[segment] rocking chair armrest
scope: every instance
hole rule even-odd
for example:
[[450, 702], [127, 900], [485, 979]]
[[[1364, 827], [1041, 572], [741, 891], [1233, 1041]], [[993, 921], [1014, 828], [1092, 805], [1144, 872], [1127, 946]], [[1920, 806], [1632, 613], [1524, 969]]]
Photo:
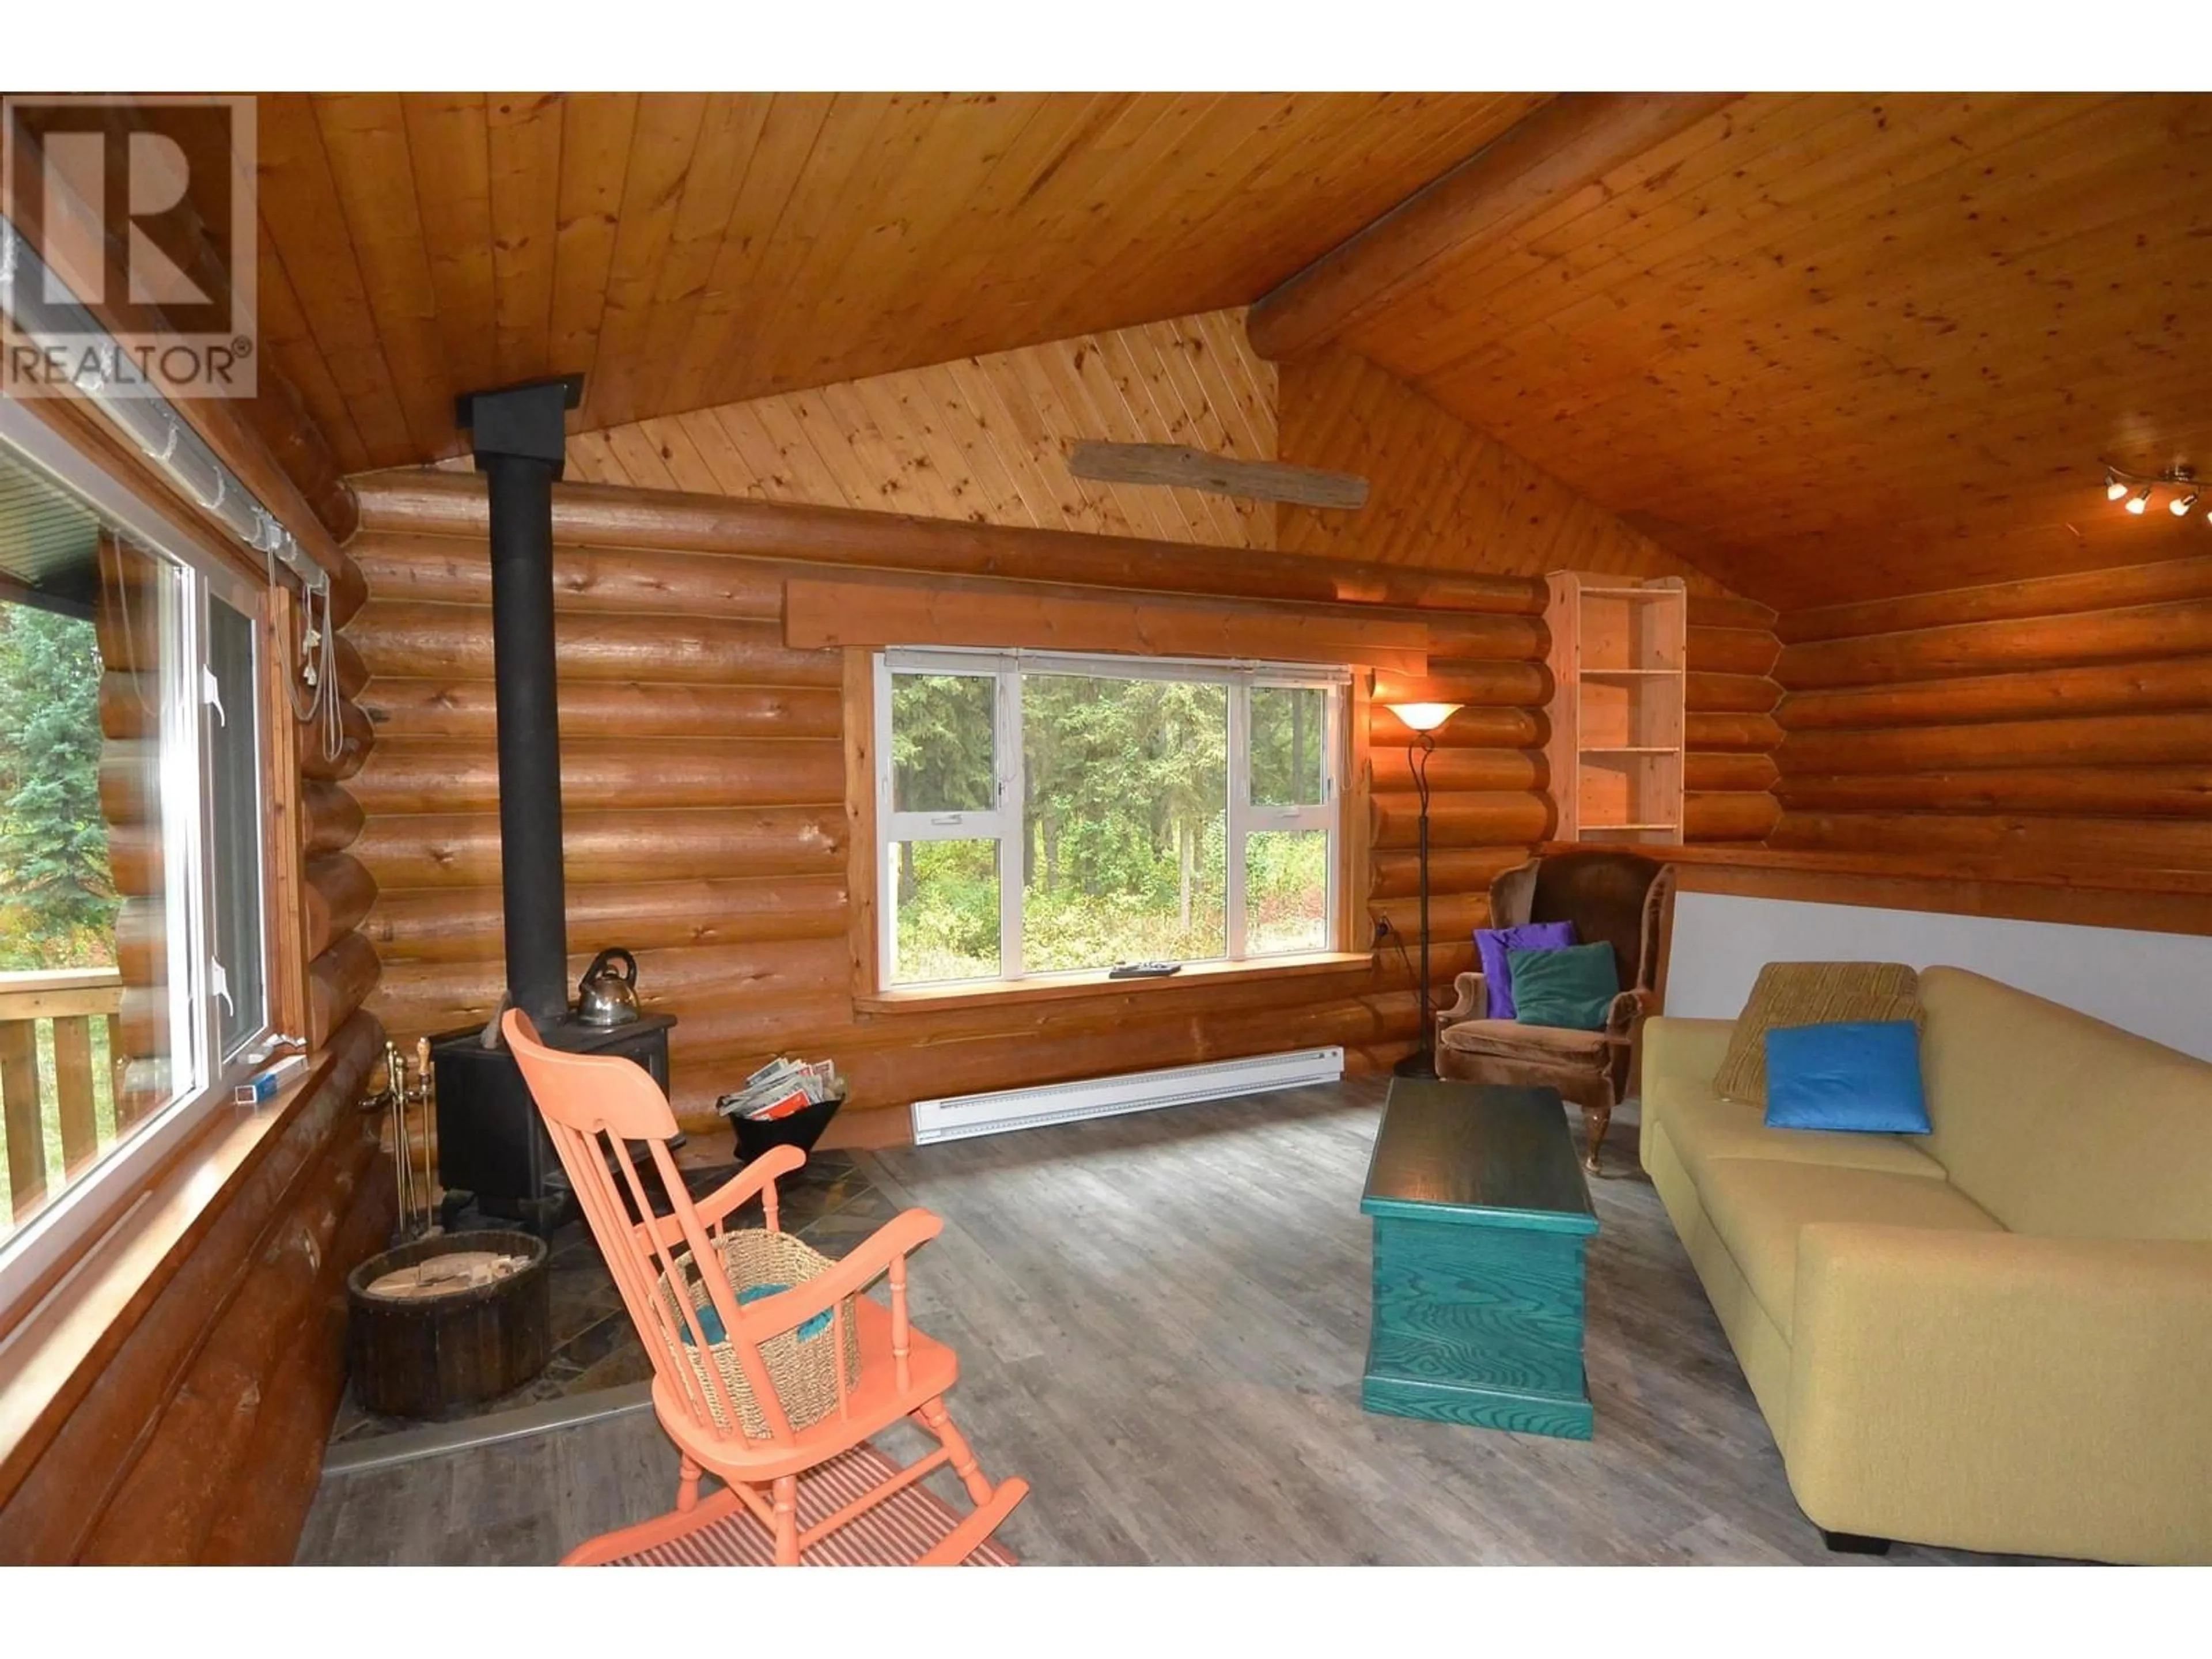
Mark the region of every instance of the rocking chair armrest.
[[[747, 1164], [714, 1193], [695, 1202], [694, 1208], [701, 1225], [711, 1232], [744, 1201], [771, 1185], [775, 1179], [803, 1167], [807, 1154], [799, 1148], [789, 1145], [774, 1147]], [[672, 1248], [685, 1243], [680, 1224], [673, 1216], [659, 1218], [654, 1227], [660, 1243]]]
[[938, 1237], [943, 1227], [942, 1218], [927, 1210], [912, 1207], [886, 1223], [823, 1273], [743, 1307], [738, 1316], [747, 1339], [757, 1341], [795, 1327], [846, 1297], [864, 1290], [897, 1261]]
[[1438, 1029], [1474, 1018], [1480, 1017], [1487, 1004], [1485, 975], [1480, 972], [1465, 972], [1455, 976], [1455, 984], [1457, 1000], [1452, 1007], [1437, 1012], [1437, 1018]]

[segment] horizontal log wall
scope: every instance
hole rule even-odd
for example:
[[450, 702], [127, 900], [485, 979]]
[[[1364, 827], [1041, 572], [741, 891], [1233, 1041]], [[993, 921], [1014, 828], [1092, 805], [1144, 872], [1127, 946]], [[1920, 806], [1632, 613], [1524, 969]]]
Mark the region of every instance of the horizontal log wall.
[[2212, 871], [2212, 556], [1794, 613], [1781, 624], [1786, 643], [1774, 672], [1787, 690], [1780, 711], [1778, 848], [1954, 859], [1967, 869], [2042, 871], [2060, 878], [2070, 869], [2118, 864], [2142, 872]]
[[249, 1156], [198, 1212], [177, 1248], [110, 1327], [97, 1358], [74, 1378], [0, 1468], [0, 1559], [13, 1564], [289, 1564], [311, 1501], [343, 1380], [344, 1275], [389, 1239], [394, 1188], [371, 1119], [355, 1108], [381, 1051], [375, 1020], [358, 1012], [331, 1040], [317, 1073]]
[[1774, 631], [1775, 612], [1750, 600], [1692, 592], [1688, 601], [1686, 690], [1684, 840], [1688, 844], [1764, 845], [1779, 817], [1779, 808], [1772, 792], [1778, 774], [1772, 754], [1781, 737], [1772, 713], [1781, 698], [1780, 686], [1770, 677], [1782, 647]]
[[[646, 1003], [675, 1013], [673, 1093], [686, 1120], [710, 1129], [712, 1098], [769, 1053], [832, 1054], [853, 1077], [858, 1107], [879, 1111], [930, 1097], [1322, 1043], [1344, 1044], [1355, 1066], [1388, 1064], [1418, 1032], [1418, 989], [1395, 947], [1368, 963], [1294, 978], [1144, 987], [1042, 1002], [863, 1013], [854, 1004], [840, 652], [790, 648], [776, 609], [787, 579], [826, 567], [1073, 582], [1068, 592], [1206, 591], [1244, 601], [1307, 595], [1316, 613], [1351, 602], [1419, 610], [1431, 649], [1425, 678], [1379, 677], [1377, 696], [1439, 696], [1468, 705], [1442, 732], [1432, 772], [1432, 974], [1439, 988], [1472, 965], [1471, 930], [1486, 921], [1488, 883], [1549, 835], [1554, 818], [1540, 750], [1548, 687], [1540, 582], [1527, 577], [1449, 576], [1259, 555], [1206, 565], [1112, 539], [744, 505], [676, 494], [563, 484], [556, 492], [556, 561], [571, 967], [611, 943], [637, 950]], [[372, 1006], [399, 1038], [483, 1022], [498, 1002], [502, 978], [488, 570], [481, 485], [463, 475], [405, 473], [361, 479], [365, 530], [353, 544], [372, 596], [349, 632], [373, 676], [362, 696], [378, 740], [352, 788], [368, 817], [354, 850], [378, 890], [366, 927], [383, 963]], [[1388, 921], [1412, 953], [1419, 944], [1415, 805], [1400, 725], [1380, 708], [1373, 714], [1367, 921]], [[1766, 615], [1727, 599], [1699, 599], [1701, 628], [1735, 678], [1756, 665], [1741, 641]], [[1742, 770], [1713, 782], [1715, 798], [1767, 799]], [[853, 1111], [840, 1132], [872, 1136]]]
[[[1419, 1028], [1413, 987], [1398, 957], [1288, 980], [1146, 987], [1052, 1002], [861, 1014], [853, 997], [840, 652], [785, 647], [780, 608], [784, 580], [811, 569], [865, 568], [866, 547], [811, 560], [803, 520], [779, 543], [770, 519], [718, 537], [713, 504], [677, 495], [565, 486], [557, 493], [556, 553], [569, 933], [577, 970], [601, 944], [636, 949], [647, 1005], [675, 1012], [674, 1091], [687, 1119], [711, 1127], [711, 1099], [766, 1054], [783, 1049], [836, 1054], [865, 1108], [891, 1109], [919, 1097], [1317, 1043], [1343, 1043], [1358, 1066], [1395, 1059]], [[374, 595], [349, 631], [373, 673], [364, 696], [378, 742], [352, 788], [367, 823], [353, 849], [377, 887], [367, 927], [383, 963], [373, 1005], [399, 1039], [486, 1018], [503, 979], [488, 577], [479, 489], [471, 479], [406, 475], [362, 483], [368, 529], [353, 544]], [[1366, 589], [1396, 601], [1442, 598], [1468, 608], [1431, 613], [1438, 651], [1421, 686], [1473, 704], [1446, 732], [1436, 772], [1436, 930], [1462, 938], [1485, 918], [1486, 884], [1549, 831], [1540, 745], [1547, 692], [1540, 586], [1524, 580], [1424, 583]], [[1189, 566], [1130, 562], [1095, 580], [1105, 539], [1060, 537], [884, 558], [909, 573], [1073, 574], [1091, 590], [1192, 592]], [[1416, 943], [1410, 783], [1394, 716], [1378, 715], [1371, 917], [1389, 919]], [[1304, 574], [1317, 615], [1362, 573], [1276, 572], [1248, 561], [1219, 568], [1207, 586], [1243, 600], [1299, 591], [1285, 575]], [[1437, 952], [1438, 982], [1469, 965], [1470, 946]]]

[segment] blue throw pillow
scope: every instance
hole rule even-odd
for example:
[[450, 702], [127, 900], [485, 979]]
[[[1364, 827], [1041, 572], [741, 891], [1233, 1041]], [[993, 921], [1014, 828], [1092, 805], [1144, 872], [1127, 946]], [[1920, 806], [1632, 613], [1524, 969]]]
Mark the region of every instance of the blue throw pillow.
[[1912, 1021], [1846, 1022], [1771, 1029], [1765, 1033], [1766, 1126], [1784, 1128], [1923, 1134], [1930, 1133], [1920, 1071], [1917, 1028]]

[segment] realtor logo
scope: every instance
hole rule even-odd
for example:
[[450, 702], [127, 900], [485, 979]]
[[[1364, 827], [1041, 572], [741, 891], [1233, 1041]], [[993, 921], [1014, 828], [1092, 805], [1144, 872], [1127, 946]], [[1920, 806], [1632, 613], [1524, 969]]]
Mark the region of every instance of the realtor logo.
[[0, 392], [26, 397], [99, 389], [109, 395], [200, 398], [252, 397], [256, 389], [255, 101], [250, 95], [25, 95], [0, 98]]

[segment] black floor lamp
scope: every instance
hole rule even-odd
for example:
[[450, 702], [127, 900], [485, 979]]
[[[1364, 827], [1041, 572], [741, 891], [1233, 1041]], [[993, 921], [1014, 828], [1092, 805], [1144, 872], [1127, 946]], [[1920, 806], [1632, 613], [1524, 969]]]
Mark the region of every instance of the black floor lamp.
[[1419, 1049], [1394, 1066], [1395, 1075], [1411, 1078], [1435, 1078], [1434, 1025], [1431, 1000], [1429, 896], [1430, 792], [1427, 773], [1429, 759], [1437, 745], [1434, 734], [1462, 705], [1455, 703], [1407, 702], [1385, 704], [1413, 734], [1407, 747], [1419, 805], [1419, 1008], [1420, 1039]]

